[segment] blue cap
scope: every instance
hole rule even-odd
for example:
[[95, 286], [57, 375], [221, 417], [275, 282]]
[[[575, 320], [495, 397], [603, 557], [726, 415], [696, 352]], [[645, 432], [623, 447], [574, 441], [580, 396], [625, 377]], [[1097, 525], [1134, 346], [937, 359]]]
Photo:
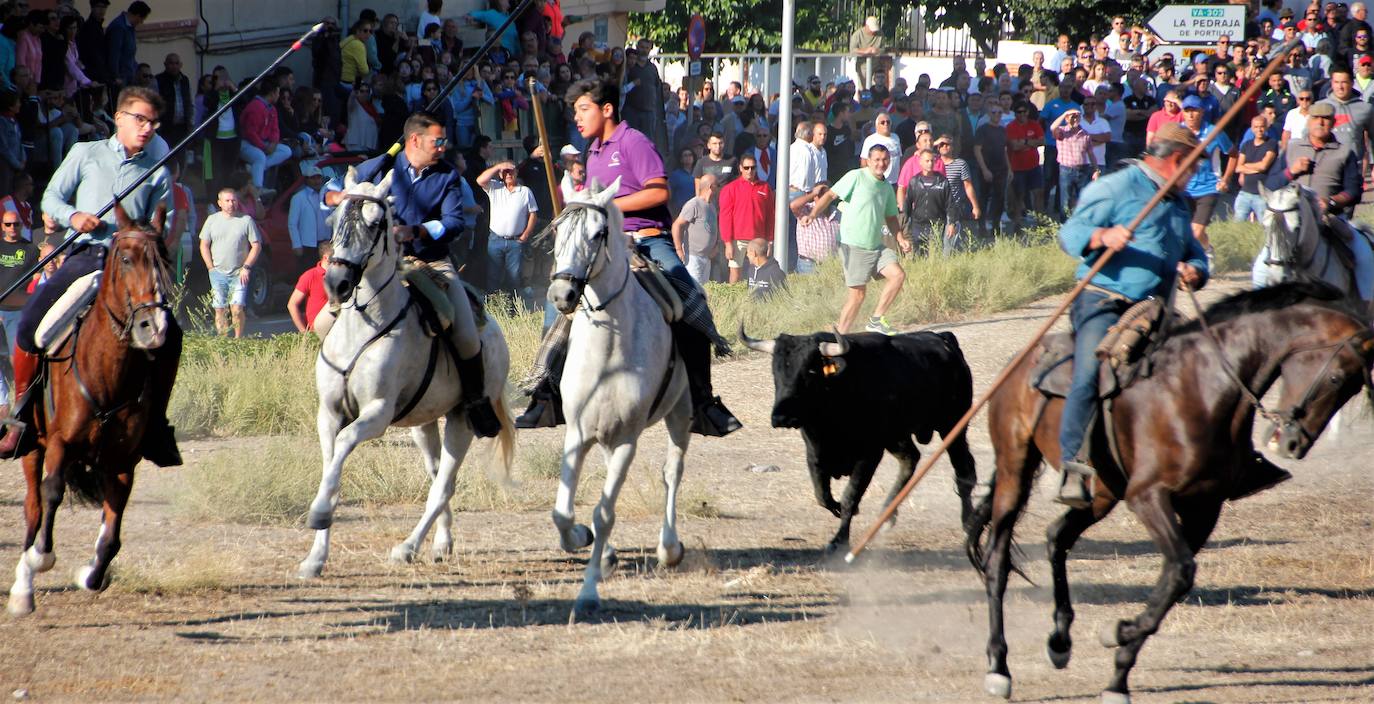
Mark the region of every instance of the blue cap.
[[1203, 101], [1197, 95], [1191, 95], [1184, 98], [1182, 102], [1182, 109], [1202, 109], [1205, 107]]

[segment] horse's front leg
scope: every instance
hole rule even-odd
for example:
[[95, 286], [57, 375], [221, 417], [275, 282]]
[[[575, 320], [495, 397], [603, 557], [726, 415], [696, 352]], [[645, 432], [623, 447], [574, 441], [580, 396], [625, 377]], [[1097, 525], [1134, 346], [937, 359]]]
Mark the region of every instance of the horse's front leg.
[[1053, 629], [1047, 641], [1046, 650], [1047, 658], [1056, 669], [1064, 669], [1070, 660], [1072, 645], [1070, 630], [1075, 616], [1072, 605], [1066, 565], [1067, 555], [1080, 536], [1109, 512], [1114, 502], [1099, 512], [1096, 506], [1084, 509], [1070, 509], [1046, 529], [1047, 550], [1052, 572], [1054, 602]]
[[676, 530], [676, 503], [680, 484], [684, 470], [685, 458], [690, 438], [691, 409], [685, 393], [683, 399], [664, 419], [669, 435], [669, 447], [662, 474], [665, 492], [664, 521], [661, 530], [657, 555], [660, 565], [671, 567], [678, 565], [684, 557], [685, 551]]
[[584, 575], [584, 581], [574, 606], [574, 615], [583, 616], [590, 615], [600, 607], [598, 583], [613, 572], [616, 564], [615, 550], [609, 543], [609, 537], [616, 520], [615, 509], [616, 503], [636, 451], [636, 440], [631, 440], [606, 451], [607, 475], [600, 500], [594, 510], [593, 521], [594, 526], [592, 548]]
[[37, 568], [46, 565], [45, 569], [50, 568], [55, 559], [50, 553], [46, 558], [34, 549], [36, 538], [39, 533], [43, 510], [41, 489], [43, 458], [43, 450], [36, 450], [23, 457], [22, 463], [26, 484], [24, 511], [26, 526], [23, 550], [15, 569], [15, 580], [10, 590], [8, 604], [8, 611], [15, 615], [26, 615], [34, 611], [33, 578]]
[[586, 525], [575, 524], [575, 511], [574, 502], [582, 468], [590, 443], [574, 424], [569, 424], [565, 438], [559, 485], [552, 517], [553, 522], [559, 534], [561, 548], [567, 552], [574, 552], [592, 543], [592, 532]]
[[[459, 414], [451, 414], [445, 424], [442, 453], [435, 469], [431, 472], [432, 480], [423, 515], [407, 539], [392, 549], [390, 558], [394, 562], [410, 562], [436, 519], [439, 523], [434, 542], [434, 555], [436, 560], [442, 560], [450, 554], [452, 544], [450, 503], [454, 490], [457, 470], [474, 436], [470, 427]], [[423, 435], [427, 469], [434, 464], [433, 456], [439, 454], [437, 422], [417, 430], [414, 434], [419, 445]]]
[[316, 530], [313, 546], [306, 559], [299, 566], [298, 575], [303, 578], [319, 577], [327, 559], [329, 547], [329, 530], [339, 498], [339, 488], [343, 464], [358, 444], [381, 435], [389, 424], [393, 413], [392, 403], [384, 399], [377, 399], [363, 406], [357, 419], [340, 429], [338, 425], [341, 421], [322, 403], [317, 418], [317, 424], [321, 439], [323, 466], [320, 486], [309, 510], [307, 526]]
[[122, 516], [132, 489], [133, 479], [133, 469], [130, 465], [125, 471], [117, 474], [108, 474], [103, 484], [103, 518], [93, 560], [88, 564], [80, 566], [75, 572], [74, 581], [79, 588], [90, 591], [103, 591], [109, 584], [108, 570], [111, 563], [121, 546], [120, 534], [122, 525]]

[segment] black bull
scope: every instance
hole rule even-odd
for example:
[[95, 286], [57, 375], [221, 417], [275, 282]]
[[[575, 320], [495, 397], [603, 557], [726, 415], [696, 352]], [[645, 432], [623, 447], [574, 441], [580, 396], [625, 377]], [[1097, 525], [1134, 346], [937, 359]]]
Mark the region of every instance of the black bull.
[[[889, 502], [912, 475], [921, 455], [915, 443], [928, 444], [936, 431], [944, 438], [972, 403], [972, 374], [953, 333], [918, 332], [892, 336], [870, 333], [841, 336], [827, 332], [803, 336], [782, 335], [774, 340], [759, 341], [748, 338], [741, 325], [740, 337], [753, 350], [771, 353], [775, 392], [772, 426], [782, 428], [799, 428], [806, 444], [808, 463], [817, 501], [842, 521], [826, 552], [848, 549], [851, 522], [886, 448], [899, 462], [898, 478], [884, 504]], [[976, 480], [975, 462], [962, 435], [951, 443], [948, 453], [955, 470], [955, 486], [961, 502], [961, 519], [971, 513], [971, 493]], [[850, 477], [841, 501], [836, 502], [831, 491], [831, 481], [846, 476]]]

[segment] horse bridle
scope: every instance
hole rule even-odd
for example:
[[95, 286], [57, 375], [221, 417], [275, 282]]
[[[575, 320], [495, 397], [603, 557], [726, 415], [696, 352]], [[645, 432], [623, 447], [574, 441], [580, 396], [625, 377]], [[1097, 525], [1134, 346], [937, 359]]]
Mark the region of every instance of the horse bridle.
[[[356, 193], [346, 193], [341, 196], [342, 201], [356, 201], [375, 204], [382, 208], [384, 213], [384, 221], [373, 235], [370, 246], [361, 261], [356, 263], [333, 255], [328, 259], [328, 263], [345, 267], [354, 278], [360, 282], [371, 258], [376, 252], [378, 244], [382, 244], [383, 252], [389, 254], [392, 211], [390, 202], [386, 198]], [[362, 311], [394, 280], [397, 272], [393, 271], [385, 282], [377, 290], [367, 303], [358, 303], [355, 297], [352, 306]], [[347, 208], [342, 226], [352, 226], [347, 220]]]
[[588, 210], [602, 215], [602, 224], [590, 240], [594, 249], [581, 276], [576, 276], [570, 272], [560, 271], [553, 274], [551, 279], [567, 281], [572, 286], [575, 298], [580, 300], [589, 311], [601, 312], [625, 290], [629, 276], [629, 269], [627, 265], [625, 277], [616, 291], [601, 301], [600, 305], [592, 305], [586, 296], [586, 287], [590, 280], [598, 273], [593, 271], [610, 238], [609, 227], [609, 217], [605, 208], [591, 203], [574, 202], [566, 205], [563, 213], [547, 227], [553, 231], [570, 212], [577, 210]]
[[[1309, 444], [1316, 441], [1299, 422], [1307, 413], [1307, 407], [1327, 372], [1340, 354], [1348, 347], [1361, 361], [1360, 367], [1363, 377], [1363, 383], [1366, 388], [1374, 389], [1374, 385], [1365, 348], [1374, 337], [1374, 330], [1363, 327], [1342, 340], [1337, 342], [1298, 349], [1289, 351], [1285, 358], [1302, 353], [1326, 349], [1333, 350], [1302, 396], [1299, 402], [1290, 408], [1276, 411], [1266, 408], [1260, 399], [1239, 376], [1226, 358], [1222, 347], [1207, 321], [1205, 314], [1199, 313], [1198, 318], [1202, 331], [1217, 353], [1221, 367], [1231, 381], [1239, 387], [1248, 404], [1255, 409], [1256, 413], [1278, 427], [1289, 428], [1294, 426]], [[1196, 311], [1203, 311], [1191, 287], [1186, 287]]]
[[[103, 303], [111, 322], [111, 327], [118, 340], [123, 341], [128, 339], [131, 334], [137, 315], [145, 310], [154, 309], [170, 311], [170, 306], [167, 302], [160, 282], [156, 287], [157, 295], [154, 300], [135, 305], [130, 295], [125, 290], [125, 321], [120, 321], [118, 314], [110, 307], [108, 301]], [[133, 230], [115, 234], [107, 257], [116, 256], [116, 249], [113, 244], [125, 239], [145, 240], [155, 243], [161, 240], [157, 234], [138, 230]], [[157, 276], [157, 263], [154, 261], [154, 276]], [[154, 258], [162, 255], [154, 253]]]

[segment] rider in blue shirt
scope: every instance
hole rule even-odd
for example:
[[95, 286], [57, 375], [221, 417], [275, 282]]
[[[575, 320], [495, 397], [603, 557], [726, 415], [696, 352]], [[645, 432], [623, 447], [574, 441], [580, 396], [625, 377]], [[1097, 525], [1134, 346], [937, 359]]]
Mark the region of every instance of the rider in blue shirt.
[[1130, 166], [1096, 180], [1083, 191], [1076, 210], [1060, 231], [1061, 245], [1068, 254], [1083, 259], [1075, 275], [1085, 277], [1105, 249], [1117, 251], [1073, 303], [1070, 312], [1075, 339], [1072, 385], [1065, 401], [1059, 439], [1062, 462], [1059, 501], [1075, 508], [1087, 508], [1093, 498], [1086, 481], [1095, 474], [1082, 450], [1088, 426], [1096, 414], [1098, 398], [1098, 360], [1095, 352], [1110, 327], [1135, 303], [1150, 296], [1167, 296], [1178, 278], [1192, 287], [1203, 287], [1209, 275], [1205, 254], [1189, 228], [1189, 202], [1180, 192], [1172, 193], [1155, 207], [1133, 233], [1124, 228], [1178, 169], [1188, 153], [1199, 144], [1195, 134], [1173, 122], [1161, 127], [1142, 161], [1129, 161]]
[[[445, 291], [440, 293], [424, 271], [405, 278], [412, 285], [428, 289], [427, 294], [432, 300], [447, 297], [451, 315], [450, 337], [458, 357], [456, 366], [462, 390], [462, 406], [477, 437], [493, 437], [499, 433], [500, 422], [486, 392], [480, 333], [466, 290], [450, 258], [449, 245], [464, 230], [462, 175], [442, 157], [448, 143], [443, 123], [433, 114], [417, 111], [407, 119], [403, 130], [405, 148], [393, 158], [390, 191], [394, 236], [401, 242], [405, 254], [424, 263], [425, 267], [442, 275], [448, 283]], [[392, 160], [385, 154], [360, 164], [355, 175], [359, 182], [377, 183], [385, 177], [383, 171]], [[332, 209], [343, 201], [343, 185], [336, 179], [327, 186], [323, 206]]]

